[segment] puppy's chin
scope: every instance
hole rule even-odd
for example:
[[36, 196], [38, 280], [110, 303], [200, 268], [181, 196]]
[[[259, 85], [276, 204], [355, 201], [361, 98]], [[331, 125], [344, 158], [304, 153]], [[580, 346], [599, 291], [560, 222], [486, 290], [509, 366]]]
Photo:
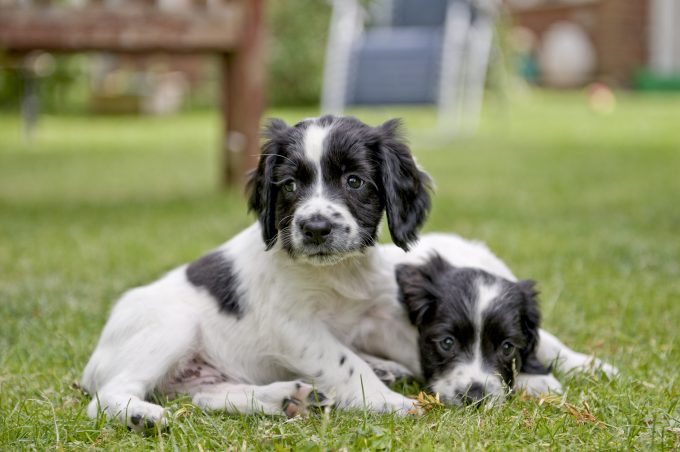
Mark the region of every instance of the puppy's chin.
[[364, 255], [360, 250], [351, 250], [353, 251], [312, 253], [311, 254], [301, 253], [295, 255], [294, 259], [301, 263], [321, 267], [326, 267], [335, 265], [352, 258], [358, 257]]

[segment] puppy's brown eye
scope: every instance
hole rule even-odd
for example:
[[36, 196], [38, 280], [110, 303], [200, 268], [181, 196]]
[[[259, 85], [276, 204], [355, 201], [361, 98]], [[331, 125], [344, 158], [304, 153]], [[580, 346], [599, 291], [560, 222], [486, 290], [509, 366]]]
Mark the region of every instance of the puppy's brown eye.
[[438, 342], [441, 349], [448, 352], [452, 349], [455, 343], [455, 339], [449, 336], [447, 337]]
[[364, 183], [362, 179], [355, 175], [352, 175], [347, 178], [347, 184], [350, 188], [354, 189], [358, 189], [362, 187]]
[[506, 340], [501, 345], [501, 353], [506, 357], [511, 357], [513, 354], [515, 350], [515, 346], [510, 341]]
[[293, 180], [288, 180], [282, 185], [282, 189], [287, 192], [292, 193], [290, 192], [295, 192], [297, 188], [296, 182]]

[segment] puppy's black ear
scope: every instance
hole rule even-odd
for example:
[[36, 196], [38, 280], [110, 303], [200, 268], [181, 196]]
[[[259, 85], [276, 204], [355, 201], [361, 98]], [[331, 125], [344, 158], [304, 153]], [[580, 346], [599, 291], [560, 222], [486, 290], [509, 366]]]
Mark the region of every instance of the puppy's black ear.
[[442, 259], [439, 255], [435, 254], [429, 261], [421, 265], [403, 264], [396, 267], [396, 278], [399, 288], [399, 300], [406, 307], [411, 323], [417, 327], [428, 321], [435, 312], [437, 303], [441, 298], [440, 287], [437, 282], [440, 276], [450, 268], [449, 264]]
[[536, 349], [539, 339], [539, 330], [541, 317], [537, 299], [538, 293], [535, 286], [537, 284], [532, 280], [522, 280], [517, 283], [523, 297], [521, 309], [521, 319], [523, 332], [527, 340], [526, 345], [521, 351], [522, 364], [520, 372], [528, 374], [546, 374], [550, 373], [551, 369], [540, 363], [536, 355]]
[[267, 140], [262, 148], [257, 168], [251, 172], [247, 187], [249, 194], [249, 211], [255, 212], [261, 225], [263, 238], [268, 251], [276, 242], [278, 231], [276, 225], [276, 200], [278, 193], [278, 188], [273, 182], [273, 170], [280, 157], [283, 147], [286, 141], [289, 128], [285, 122], [279, 119], [274, 119], [266, 126], [263, 134]]
[[410, 244], [417, 239], [419, 229], [425, 221], [429, 212], [431, 204], [429, 192], [431, 180], [429, 176], [418, 168], [408, 147], [399, 134], [400, 120], [393, 119], [376, 128], [379, 144], [383, 193], [389, 230], [393, 241], [399, 247], [407, 251]]

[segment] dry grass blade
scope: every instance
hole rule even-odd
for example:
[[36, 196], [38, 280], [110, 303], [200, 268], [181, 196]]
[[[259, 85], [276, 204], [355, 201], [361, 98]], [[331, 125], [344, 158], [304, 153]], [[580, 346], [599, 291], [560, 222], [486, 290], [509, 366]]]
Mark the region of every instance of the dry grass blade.
[[576, 420], [577, 424], [584, 424], [591, 423], [596, 425], [601, 428], [605, 428], [607, 426], [593, 415], [587, 402], [583, 400], [583, 406], [579, 407], [563, 400], [562, 397], [555, 395], [542, 396], [539, 401], [539, 405], [545, 403], [559, 408], [570, 415]]
[[[421, 391], [416, 398], [416, 406], [425, 413], [429, 412], [438, 407], [444, 408], [444, 404], [440, 401], [439, 394], [432, 395]], [[411, 414], [419, 414], [417, 409], [414, 409], [409, 412]]]

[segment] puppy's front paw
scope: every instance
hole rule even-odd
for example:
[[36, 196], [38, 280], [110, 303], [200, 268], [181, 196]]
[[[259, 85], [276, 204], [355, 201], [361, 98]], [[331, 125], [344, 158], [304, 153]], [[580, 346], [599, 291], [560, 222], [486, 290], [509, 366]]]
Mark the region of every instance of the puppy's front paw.
[[592, 363], [592, 368], [597, 371], [603, 372], [610, 381], [618, 377], [620, 372], [616, 367], [597, 358], [593, 358]]
[[377, 365], [371, 364], [374, 372], [381, 381], [388, 386], [390, 386], [398, 380], [403, 379], [411, 380], [415, 378], [412, 372], [404, 366], [395, 362], [386, 361]]
[[406, 416], [412, 414], [417, 414], [419, 411], [415, 400], [406, 397], [395, 392], [396, 393], [381, 394], [377, 394], [366, 400], [367, 408], [372, 411], [395, 414], [399, 416]]
[[145, 402], [140, 403], [131, 403], [127, 410], [126, 425], [132, 430], [138, 433], [147, 432], [156, 432], [158, 429], [163, 430], [168, 427], [167, 418], [167, 411], [160, 406]]
[[517, 377], [515, 384], [515, 388], [520, 391], [524, 391], [531, 396], [537, 396], [550, 393], [555, 394], [560, 394], [563, 392], [562, 385], [552, 374], [543, 375], [519, 374]]

